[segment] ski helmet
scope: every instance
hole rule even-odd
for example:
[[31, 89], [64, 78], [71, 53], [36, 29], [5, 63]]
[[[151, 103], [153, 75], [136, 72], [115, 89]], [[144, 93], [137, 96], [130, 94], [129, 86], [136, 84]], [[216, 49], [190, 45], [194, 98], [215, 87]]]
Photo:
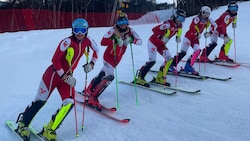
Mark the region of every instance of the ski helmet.
[[184, 22], [185, 21], [186, 13], [185, 11], [181, 9], [177, 9], [174, 15], [174, 18], [179, 21], [182, 22]]
[[228, 10], [231, 11], [238, 11], [238, 6], [236, 2], [234, 1], [232, 1], [228, 3]]
[[86, 34], [89, 26], [87, 21], [85, 19], [81, 18], [79, 18], [75, 19], [72, 23], [72, 32], [75, 34], [80, 34], [78, 33], [85, 34]]
[[120, 12], [117, 17], [117, 22], [116, 23], [117, 25], [121, 25], [125, 24], [128, 25], [129, 23], [127, 14], [123, 12]]
[[200, 10], [200, 13], [204, 15], [206, 15], [206, 17], [209, 17], [211, 13], [211, 11], [210, 7], [206, 6], [202, 6]]

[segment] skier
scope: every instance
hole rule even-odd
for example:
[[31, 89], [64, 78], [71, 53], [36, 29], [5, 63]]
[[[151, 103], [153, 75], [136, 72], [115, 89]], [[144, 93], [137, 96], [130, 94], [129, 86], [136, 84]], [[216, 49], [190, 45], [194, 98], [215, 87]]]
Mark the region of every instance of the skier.
[[[169, 69], [169, 71], [174, 72], [176, 71], [176, 67], [180, 60], [185, 56], [187, 51], [190, 45], [192, 47], [194, 51], [193, 53], [188, 59], [183, 70], [183, 68], [181, 68], [181, 71], [185, 71], [186, 73], [190, 73], [196, 75], [200, 74], [193, 68], [193, 66], [195, 61], [199, 55], [201, 50], [200, 49], [199, 40], [204, 29], [208, 27], [211, 23], [214, 27], [215, 30], [217, 26], [217, 24], [210, 18], [209, 17], [211, 13], [211, 9], [207, 6], [202, 6], [198, 15], [192, 19], [192, 21], [189, 27], [189, 29], [186, 33], [184, 38], [183, 39], [181, 47], [181, 51], [175, 56], [174, 57], [173, 61]], [[205, 32], [204, 35], [205, 38], [208, 38], [210, 33], [209, 32]]]
[[126, 13], [120, 12], [118, 16], [117, 17], [116, 23], [104, 36], [101, 41], [101, 45], [103, 46], [107, 46], [103, 56], [103, 66], [99, 74], [94, 78], [93, 79], [89, 85], [83, 93], [87, 94], [88, 98], [86, 101], [87, 104], [92, 107], [100, 111], [102, 107], [99, 103], [98, 98], [107, 86], [113, 81], [114, 77], [114, 68], [118, 65], [122, 58], [127, 48], [127, 45], [133, 43], [137, 45], [141, 45], [142, 44], [142, 40], [141, 39], [133, 29], [128, 26], [129, 24], [128, 18]]
[[30, 140], [30, 133], [28, 127], [35, 116], [38, 112], [43, 106], [46, 102], [55, 88], [58, 90], [62, 100], [61, 108], [58, 109], [52, 117], [47, 126], [44, 126], [42, 130], [42, 135], [49, 141], [53, 141], [57, 140], [56, 131], [59, 127], [62, 122], [71, 110], [74, 105], [74, 95], [75, 91], [74, 88], [76, 84], [76, 80], [73, 75], [73, 72], [84, 53], [87, 48], [91, 48], [93, 51], [91, 62], [84, 65], [84, 70], [86, 73], [90, 72], [93, 68], [96, 61], [98, 57], [98, 52], [99, 48], [95, 42], [87, 36], [88, 32], [88, 23], [85, 19], [77, 18], [72, 23], [72, 35], [62, 40], [58, 46], [56, 50], [52, 59], [52, 64], [48, 67], [43, 75], [35, 98], [30, 105], [28, 105], [24, 112], [19, 114], [18, 119], [18, 126], [16, 130], [19, 135], [25, 140]]
[[211, 31], [208, 33], [211, 35], [210, 38], [211, 42], [208, 46], [204, 48], [201, 55], [199, 59], [201, 63], [202, 62], [211, 62], [211, 61], [208, 57], [209, 55], [212, 51], [217, 45], [218, 36], [224, 40], [224, 43], [221, 48], [219, 55], [218, 60], [233, 62], [233, 59], [229, 58], [228, 55], [229, 50], [231, 45], [233, 41], [228, 35], [226, 30], [228, 26], [232, 23], [232, 28], [236, 28], [237, 16], [238, 6], [236, 2], [235, 1], [231, 1], [228, 5], [228, 9], [214, 22], [216, 22], [218, 26], [216, 29], [212, 26]]
[[156, 62], [156, 58], [157, 52], [164, 58], [164, 62], [161, 66], [157, 75], [156, 78], [154, 76], [153, 80], [156, 84], [157, 83], [165, 85], [170, 86], [170, 83], [166, 82], [165, 76], [170, 64], [173, 62], [172, 57], [170, 52], [167, 46], [166, 45], [171, 38], [176, 34], [175, 42], [179, 43], [181, 42], [182, 24], [185, 21], [186, 13], [183, 9], [178, 9], [172, 17], [168, 20], [159, 25], [156, 26], [152, 29], [153, 33], [149, 39], [148, 42], [148, 51], [149, 59], [146, 63], [146, 64], [141, 67], [137, 72], [137, 78], [136, 83], [144, 86], [149, 87], [149, 85], [145, 79], [145, 77], [148, 72]]

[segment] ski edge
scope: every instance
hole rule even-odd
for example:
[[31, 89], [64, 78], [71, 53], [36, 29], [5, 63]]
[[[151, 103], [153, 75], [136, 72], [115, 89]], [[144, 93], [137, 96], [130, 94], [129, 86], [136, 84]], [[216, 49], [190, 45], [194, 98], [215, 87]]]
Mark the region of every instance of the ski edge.
[[[178, 76], [189, 78], [201, 80], [214, 79], [212, 80], [226, 81], [232, 79], [232, 77], [221, 78], [217, 77], [208, 76], [202, 75], [193, 75], [180, 72], [178, 72], [177, 75]], [[176, 73], [169, 72], [166, 74], [172, 75], [176, 75]], [[155, 73], [159, 71], [154, 70], [150, 70], [150, 72], [151, 72]]]
[[[115, 107], [107, 107], [101, 104], [103, 110], [104, 109], [105, 111], [116, 112], [117, 110], [117, 108]], [[75, 93], [80, 95], [83, 96], [85, 95], [81, 92], [77, 91]], [[75, 100], [78, 102], [82, 102], [83, 101]]]
[[31, 126], [29, 126], [29, 128], [30, 132], [34, 135], [39, 139], [42, 141], [48, 141], [41, 136], [43, 135], [40, 135], [38, 131], [34, 128]]
[[[95, 109], [91, 107], [86, 105], [86, 107], [90, 110], [100, 114], [108, 118], [121, 123], [126, 123], [130, 122], [131, 119], [128, 118], [120, 119], [116, 117], [110, 115], [106, 113]], [[76, 103], [82, 106], [84, 106], [84, 103], [82, 102], [76, 101]]]
[[13, 135], [14, 133], [16, 137], [21, 141], [23, 141], [23, 138], [14, 130], [17, 128], [15, 124], [14, 126], [14, 122], [10, 120], [8, 120], [7, 119], [6, 124], [13, 133]]
[[[6, 123], [7, 125], [14, 133], [21, 141], [23, 141], [23, 139], [15, 130], [17, 127], [16, 123], [13, 122], [15, 121], [7, 120]], [[37, 131], [31, 126], [28, 127], [30, 128], [28, 128], [33, 135], [38, 139], [41, 141], [46, 141], [46, 140], [39, 136]], [[32, 139], [33, 138], [29, 139], [32, 140]]]
[[[156, 92], [167, 95], [173, 95], [177, 93], [176, 91], [172, 92], [166, 92], [158, 90], [153, 88], [147, 87], [140, 85], [136, 84], [136, 86], [141, 88]], [[135, 84], [130, 82], [122, 81], [124, 80], [119, 80], [119, 83], [128, 84], [126, 85], [134, 86]]]
[[202, 91], [200, 89], [196, 90], [187, 90], [176, 87], [168, 86], [163, 86], [163, 85], [151, 82], [149, 83], [156, 86], [162, 87], [166, 89], [169, 89], [178, 91], [187, 93], [196, 94], [200, 92]]

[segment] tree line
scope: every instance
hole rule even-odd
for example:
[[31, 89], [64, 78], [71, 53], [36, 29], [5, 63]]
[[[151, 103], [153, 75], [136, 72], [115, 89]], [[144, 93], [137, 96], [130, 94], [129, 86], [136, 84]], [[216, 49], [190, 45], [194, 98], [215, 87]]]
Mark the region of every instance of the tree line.
[[[213, 9], [223, 5], [227, 5], [230, 0], [173, 0], [173, 3], [167, 3], [157, 4], [155, 0], [7, 0], [6, 2], [0, 5], [0, 9], [14, 9], [12, 8], [20, 9], [38, 9], [38, 10], [42, 9], [65, 12], [83, 13], [90, 12], [99, 12], [110, 13], [116, 7], [121, 9], [126, 12], [137, 13], [145, 13], [151, 11], [163, 9], [180, 8], [186, 10], [188, 16], [194, 15], [198, 13], [200, 9], [203, 5], [207, 5]], [[248, 1], [246, 0], [240, 0], [243, 1]], [[122, 7], [122, 3], [123, 5], [125, 7]]]

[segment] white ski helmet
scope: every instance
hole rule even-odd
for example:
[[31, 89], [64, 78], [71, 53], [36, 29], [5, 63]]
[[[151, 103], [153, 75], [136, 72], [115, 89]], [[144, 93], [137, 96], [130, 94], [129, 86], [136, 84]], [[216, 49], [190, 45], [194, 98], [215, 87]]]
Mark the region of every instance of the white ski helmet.
[[205, 16], [209, 17], [211, 13], [211, 11], [210, 7], [206, 6], [202, 6], [200, 10], [200, 14], [207, 15]]

